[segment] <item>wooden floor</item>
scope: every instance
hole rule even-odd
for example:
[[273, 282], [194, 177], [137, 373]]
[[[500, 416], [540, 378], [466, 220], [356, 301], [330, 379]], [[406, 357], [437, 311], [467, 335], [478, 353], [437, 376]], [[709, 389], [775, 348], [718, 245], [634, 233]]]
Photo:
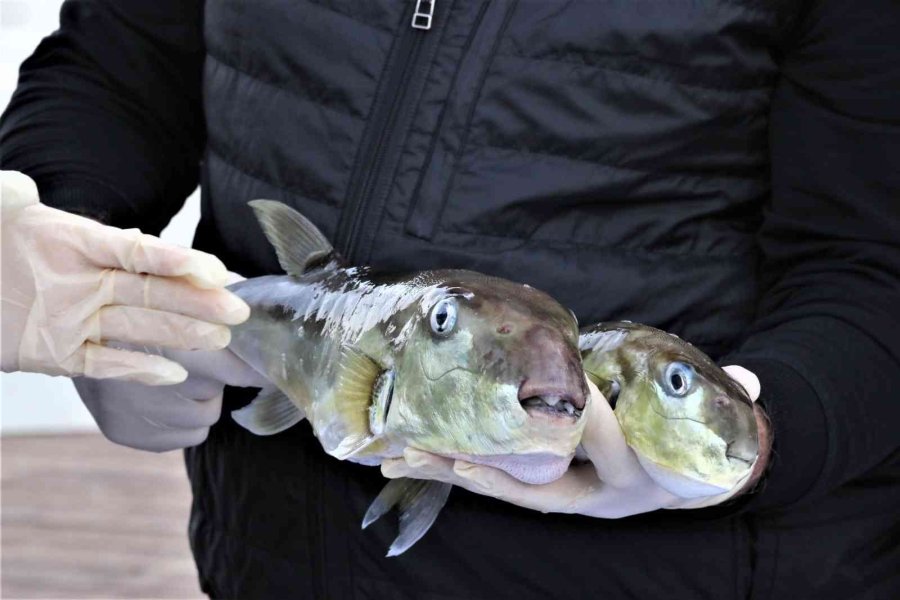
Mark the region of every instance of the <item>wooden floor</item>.
[[98, 435], [6, 437], [0, 439], [0, 473], [2, 479], [0, 565], [0, 598], [65, 598], [70, 599], [103, 598], [201, 598], [186, 533], [190, 494], [181, 453], [149, 454], [115, 446]]

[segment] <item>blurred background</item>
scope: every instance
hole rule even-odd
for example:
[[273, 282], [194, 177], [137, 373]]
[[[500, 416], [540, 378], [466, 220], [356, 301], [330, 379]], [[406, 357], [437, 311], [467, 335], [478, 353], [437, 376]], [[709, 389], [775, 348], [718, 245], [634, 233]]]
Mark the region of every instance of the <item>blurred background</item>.
[[[190, 493], [180, 451], [163, 454], [144, 453], [113, 445], [102, 437], [67, 378], [18, 373], [0, 376], [0, 598], [201, 598], [186, 535]], [[19, 66], [43, 38], [57, 28], [61, 0], [0, 0], [0, 110], [5, 110], [16, 84]], [[199, 217], [199, 199], [196, 191], [162, 234], [164, 240], [189, 246]]]

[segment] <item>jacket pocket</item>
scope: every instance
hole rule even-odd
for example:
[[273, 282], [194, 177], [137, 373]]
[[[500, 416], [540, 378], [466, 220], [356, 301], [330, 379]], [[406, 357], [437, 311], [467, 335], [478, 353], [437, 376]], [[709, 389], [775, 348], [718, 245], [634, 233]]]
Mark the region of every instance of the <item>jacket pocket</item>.
[[411, 202], [405, 225], [406, 232], [423, 239], [432, 239], [444, 208], [458, 161], [465, 145], [476, 105], [496, 51], [517, 2], [513, 0], [505, 2], [488, 2], [483, 5], [481, 15], [466, 48], [460, 59], [460, 63], [451, 92], [448, 98], [426, 162], [426, 168]]

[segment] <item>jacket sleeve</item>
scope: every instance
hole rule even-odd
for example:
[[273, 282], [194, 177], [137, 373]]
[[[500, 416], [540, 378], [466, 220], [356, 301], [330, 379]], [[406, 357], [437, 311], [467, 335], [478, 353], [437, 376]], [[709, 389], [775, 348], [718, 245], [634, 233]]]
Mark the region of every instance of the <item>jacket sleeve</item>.
[[138, 227], [146, 232], [157, 233], [177, 211], [198, 182], [200, 158], [205, 139], [201, 94], [203, 53], [201, 0], [67, 0], [62, 7], [59, 30], [47, 37], [21, 66], [18, 86], [0, 122], [0, 166], [25, 172], [37, 182], [43, 203], [65, 210], [82, 214], [119, 227]]
[[751, 369], [760, 377], [763, 393], [761, 399], [774, 428], [774, 455], [768, 474], [746, 509], [782, 507], [820, 496], [900, 456], [900, 168], [900, 6], [890, 0], [870, 0], [854, 3], [837, 0], [818, 0], [802, 18], [782, 58], [782, 72], [772, 100], [770, 130], [772, 191], [758, 239], [764, 258], [761, 266], [762, 290], [757, 317], [742, 345], [725, 360]]

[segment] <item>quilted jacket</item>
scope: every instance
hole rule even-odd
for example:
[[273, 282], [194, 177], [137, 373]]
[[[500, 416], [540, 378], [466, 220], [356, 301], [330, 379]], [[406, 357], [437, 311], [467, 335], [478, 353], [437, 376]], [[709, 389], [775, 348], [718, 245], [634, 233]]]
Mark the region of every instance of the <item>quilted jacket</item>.
[[[280, 271], [245, 202], [258, 197], [283, 200], [312, 219], [351, 262], [389, 271], [461, 266], [533, 284], [574, 309], [582, 323], [627, 318], [673, 331], [720, 359], [745, 365], [759, 374], [775, 434], [775, 459], [760, 489], [727, 506], [702, 511], [665, 511], [616, 521], [535, 513], [457, 490], [431, 532], [402, 558], [383, 558], [395, 528], [389, 521], [360, 532], [360, 518], [383, 482], [378, 471], [326, 457], [305, 424], [271, 438], [256, 438], [224, 417], [204, 444], [185, 453], [194, 493], [190, 538], [204, 591], [221, 598], [900, 598], [900, 198], [900, 10], [893, 1], [607, 0], [344, 0], [68, 1], [59, 28], [22, 67], [19, 87], [2, 122], [3, 166], [32, 174], [45, 202], [117, 225], [159, 231], [199, 181], [202, 185], [202, 217], [195, 243], [246, 276]], [[428, 30], [411, 26], [415, 5], [432, 16]], [[225, 410], [247, 403], [249, 395], [229, 389]]]

